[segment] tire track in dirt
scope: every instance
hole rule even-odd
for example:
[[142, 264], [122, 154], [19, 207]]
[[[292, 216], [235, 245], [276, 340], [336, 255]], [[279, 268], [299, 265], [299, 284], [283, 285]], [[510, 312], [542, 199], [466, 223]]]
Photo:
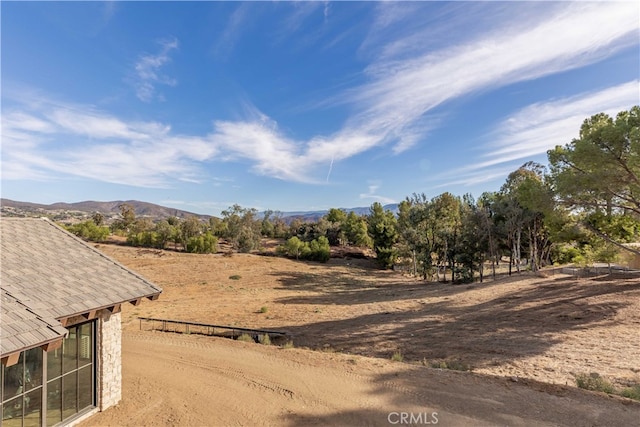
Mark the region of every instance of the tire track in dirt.
[[257, 377], [252, 372], [250, 379], [244, 371], [233, 368], [227, 365], [219, 366], [211, 365], [207, 363], [195, 361], [191, 359], [164, 357], [164, 360], [173, 362], [177, 365], [188, 365], [209, 371], [214, 371], [218, 373], [234, 379], [239, 379], [252, 386], [280, 394], [289, 398], [294, 398], [295, 393], [292, 391], [272, 381], [262, 378]]
[[[336, 380], [336, 386], [333, 392], [334, 397], [338, 396], [336, 400], [349, 400], [362, 408], [369, 409], [375, 409], [377, 405], [367, 398], [354, 398], [354, 396], [344, 392], [344, 379], [347, 378], [349, 383], [358, 384], [364, 384], [372, 390], [378, 388], [380, 384], [375, 382], [371, 377], [343, 371], [337, 372], [333, 369], [314, 366], [308, 363], [303, 363], [291, 359], [284, 354], [274, 354], [270, 350], [287, 351], [270, 347], [259, 347], [260, 351], [255, 351], [242, 347], [234, 348], [224, 344], [233, 344], [224, 338], [212, 337], [210, 342], [204, 336], [174, 335], [169, 333], [143, 332], [127, 332], [123, 333], [123, 339], [127, 340], [152, 342], [158, 345], [165, 345], [202, 350], [224, 347], [225, 350], [240, 354], [248, 350], [252, 352], [251, 356], [266, 361], [261, 364], [276, 363], [290, 368], [290, 373], [311, 369], [316, 370], [321, 369], [323, 378], [330, 378]], [[254, 372], [248, 373], [240, 369], [230, 367], [228, 362], [218, 357], [213, 362], [202, 362], [191, 359], [170, 357], [163, 354], [162, 359], [172, 362], [172, 366], [176, 367], [183, 364], [222, 374], [229, 378], [238, 379], [254, 387], [277, 393], [306, 405], [317, 407], [330, 408], [335, 406], [335, 402], [321, 398], [315, 388], [310, 386], [303, 390], [295, 391], [289, 386], [282, 385], [258, 375]], [[291, 386], [302, 387], [309, 385], [306, 381], [299, 381]], [[400, 391], [397, 387], [394, 391]]]

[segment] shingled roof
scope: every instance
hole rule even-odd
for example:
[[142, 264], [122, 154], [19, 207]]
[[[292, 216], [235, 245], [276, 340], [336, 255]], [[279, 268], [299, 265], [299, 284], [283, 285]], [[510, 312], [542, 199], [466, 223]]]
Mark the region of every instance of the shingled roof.
[[66, 331], [63, 327], [69, 317], [80, 316], [92, 318], [98, 310], [105, 309], [117, 312], [119, 305], [126, 302], [139, 303], [142, 298], [156, 299], [162, 291], [160, 288], [103, 254], [91, 246], [46, 219], [28, 218], [0, 218], [0, 236], [2, 308], [0, 322], [1, 356], [44, 344], [58, 336], [60, 340]]

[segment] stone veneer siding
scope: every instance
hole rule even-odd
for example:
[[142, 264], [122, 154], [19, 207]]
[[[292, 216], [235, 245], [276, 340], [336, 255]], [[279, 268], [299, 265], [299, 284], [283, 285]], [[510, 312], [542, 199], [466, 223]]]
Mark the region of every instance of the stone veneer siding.
[[96, 371], [97, 395], [97, 407], [102, 411], [120, 402], [121, 398], [122, 369], [121, 366], [121, 317], [120, 313], [112, 314], [103, 309], [96, 325], [97, 339], [97, 350], [96, 359], [97, 367]]

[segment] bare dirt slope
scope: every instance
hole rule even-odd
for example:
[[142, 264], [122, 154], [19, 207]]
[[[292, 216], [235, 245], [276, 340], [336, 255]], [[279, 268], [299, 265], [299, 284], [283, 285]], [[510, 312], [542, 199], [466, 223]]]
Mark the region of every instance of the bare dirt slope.
[[508, 379], [444, 370], [344, 354], [315, 352], [308, 350], [271, 347], [219, 338], [151, 332], [125, 332], [123, 344], [124, 401], [116, 407], [92, 417], [84, 426], [161, 426], [168, 425], [191, 426], [220, 426], [243, 425], [250, 426], [365, 425], [378, 426], [398, 424], [402, 412], [411, 413], [420, 425], [436, 423], [445, 426], [492, 426], [499, 425], [522, 426], [591, 426], [634, 425], [640, 418], [640, 404], [590, 393], [574, 388], [527, 381], [512, 382]]
[[[531, 421], [566, 424], [560, 419], [536, 417], [526, 409], [534, 396], [546, 396], [536, 411], [553, 414], [553, 405], [589, 424], [616, 425], [603, 419], [611, 413], [583, 410], [582, 404], [613, 411], [620, 416], [638, 408], [637, 404], [620, 405], [616, 399], [593, 397], [577, 390], [568, 391], [558, 385], [573, 385], [575, 374], [597, 372], [620, 387], [640, 383], [640, 280], [636, 277], [606, 276], [589, 279], [560, 275], [543, 278], [525, 275], [474, 285], [427, 284], [392, 272], [376, 270], [369, 261], [333, 259], [327, 264], [307, 263], [279, 258], [250, 255], [197, 255], [98, 244], [99, 249], [164, 287], [160, 300], [123, 308], [123, 323], [127, 333], [124, 346], [125, 400], [121, 408], [99, 416], [95, 421], [118, 425], [118, 419], [99, 418], [111, 413], [123, 416], [136, 410], [126, 398], [155, 390], [170, 394], [157, 408], [172, 408], [183, 417], [177, 423], [231, 424], [250, 425], [250, 404], [243, 405], [241, 411], [226, 401], [245, 397], [274, 404], [256, 408], [281, 423], [344, 424], [371, 411], [370, 425], [389, 411], [410, 408], [430, 411], [432, 406], [445, 412], [455, 421], [453, 414], [474, 418], [474, 412], [459, 412], [468, 406], [468, 400], [451, 397], [469, 387], [468, 396], [481, 396], [493, 402], [488, 406], [506, 416], [520, 416]], [[296, 347], [307, 347], [324, 351], [284, 350], [211, 338], [140, 332], [137, 316], [156, 317], [288, 331]], [[188, 365], [211, 351], [194, 350], [188, 345], [176, 345], [177, 339], [216, 343], [211, 347], [235, 354], [228, 368], [242, 373], [241, 385], [229, 385], [212, 359], [206, 359], [207, 368]], [[259, 385], [250, 385], [250, 378], [263, 378], [272, 371], [278, 374], [276, 383], [302, 397], [305, 406], [282, 404]], [[306, 372], [312, 382], [287, 382], [292, 365], [264, 367], [253, 356], [274, 362], [284, 355], [310, 361], [307, 369], [318, 366], [318, 373]], [[403, 391], [374, 391], [389, 379], [384, 372], [408, 372], [406, 382], [415, 380], [414, 389], [430, 390], [427, 398]], [[474, 372], [505, 377], [492, 379], [453, 372], [436, 371], [419, 366], [443, 361], [461, 363], [472, 367]], [[227, 418], [187, 418], [198, 411], [189, 401], [200, 400], [217, 415], [215, 400], [219, 398]], [[536, 385], [538, 380], [555, 386], [534, 386], [531, 390], [559, 391], [562, 396], [540, 393], [504, 400], [500, 390], [506, 390], [505, 399], [526, 382]], [[211, 391], [198, 392], [193, 385], [203, 382], [226, 384], [223, 390], [236, 390], [215, 398]], [[371, 369], [359, 392], [349, 386], [350, 371]], [[440, 389], [441, 401], [433, 396], [431, 384], [439, 374], [449, 378], [446, 390]], [[329, 372], [344, 378], [347, 383], [316, 382]], [[174, 424], [166, 416], [144, 419], [143, 424]], [[398, 350], [413, 365], [389, 362], [391, 355]], [[474, 419], [509, 425], [520, 423], [479, 415]], [[173, 359], [163, 359], [163, 351], [176, 354]], [[361, 359], [354, 355], [374, 356], [380, 360]], [[374, 399], [386, 393], [387, 404]], [[583, 411], [582, 419], [568, 407]], [[174, 375], [181, 364], [185, 375]], [[476, 386], [457, 382], [462, 377]], [[191, 409], [180, 413], [181, 404]], [[138, 343], [131, 337], [146, 337]], [[144, 360], [151, 353], [153, 363]], [[313, 406], [314, 399], [325, 403]]]

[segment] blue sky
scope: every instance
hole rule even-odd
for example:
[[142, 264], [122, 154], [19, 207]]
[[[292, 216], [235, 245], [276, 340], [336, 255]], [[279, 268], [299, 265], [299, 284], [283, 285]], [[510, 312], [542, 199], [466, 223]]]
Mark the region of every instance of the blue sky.
[[1, 2], [2, 197], [39, 203], [136, 199], [213, 215], [232, 205], [287, 211], [312, 210], [398, 202], [415, 192], [435, 196], [447, 190], [458, 195], [498, 190], [509, 173], [530, 159], [546, 164], [546, 150], [576, 138], [583, 119], [601, 111], [612, 115], [640, 103], [640, 7], [637, 2], [503, 2]]

